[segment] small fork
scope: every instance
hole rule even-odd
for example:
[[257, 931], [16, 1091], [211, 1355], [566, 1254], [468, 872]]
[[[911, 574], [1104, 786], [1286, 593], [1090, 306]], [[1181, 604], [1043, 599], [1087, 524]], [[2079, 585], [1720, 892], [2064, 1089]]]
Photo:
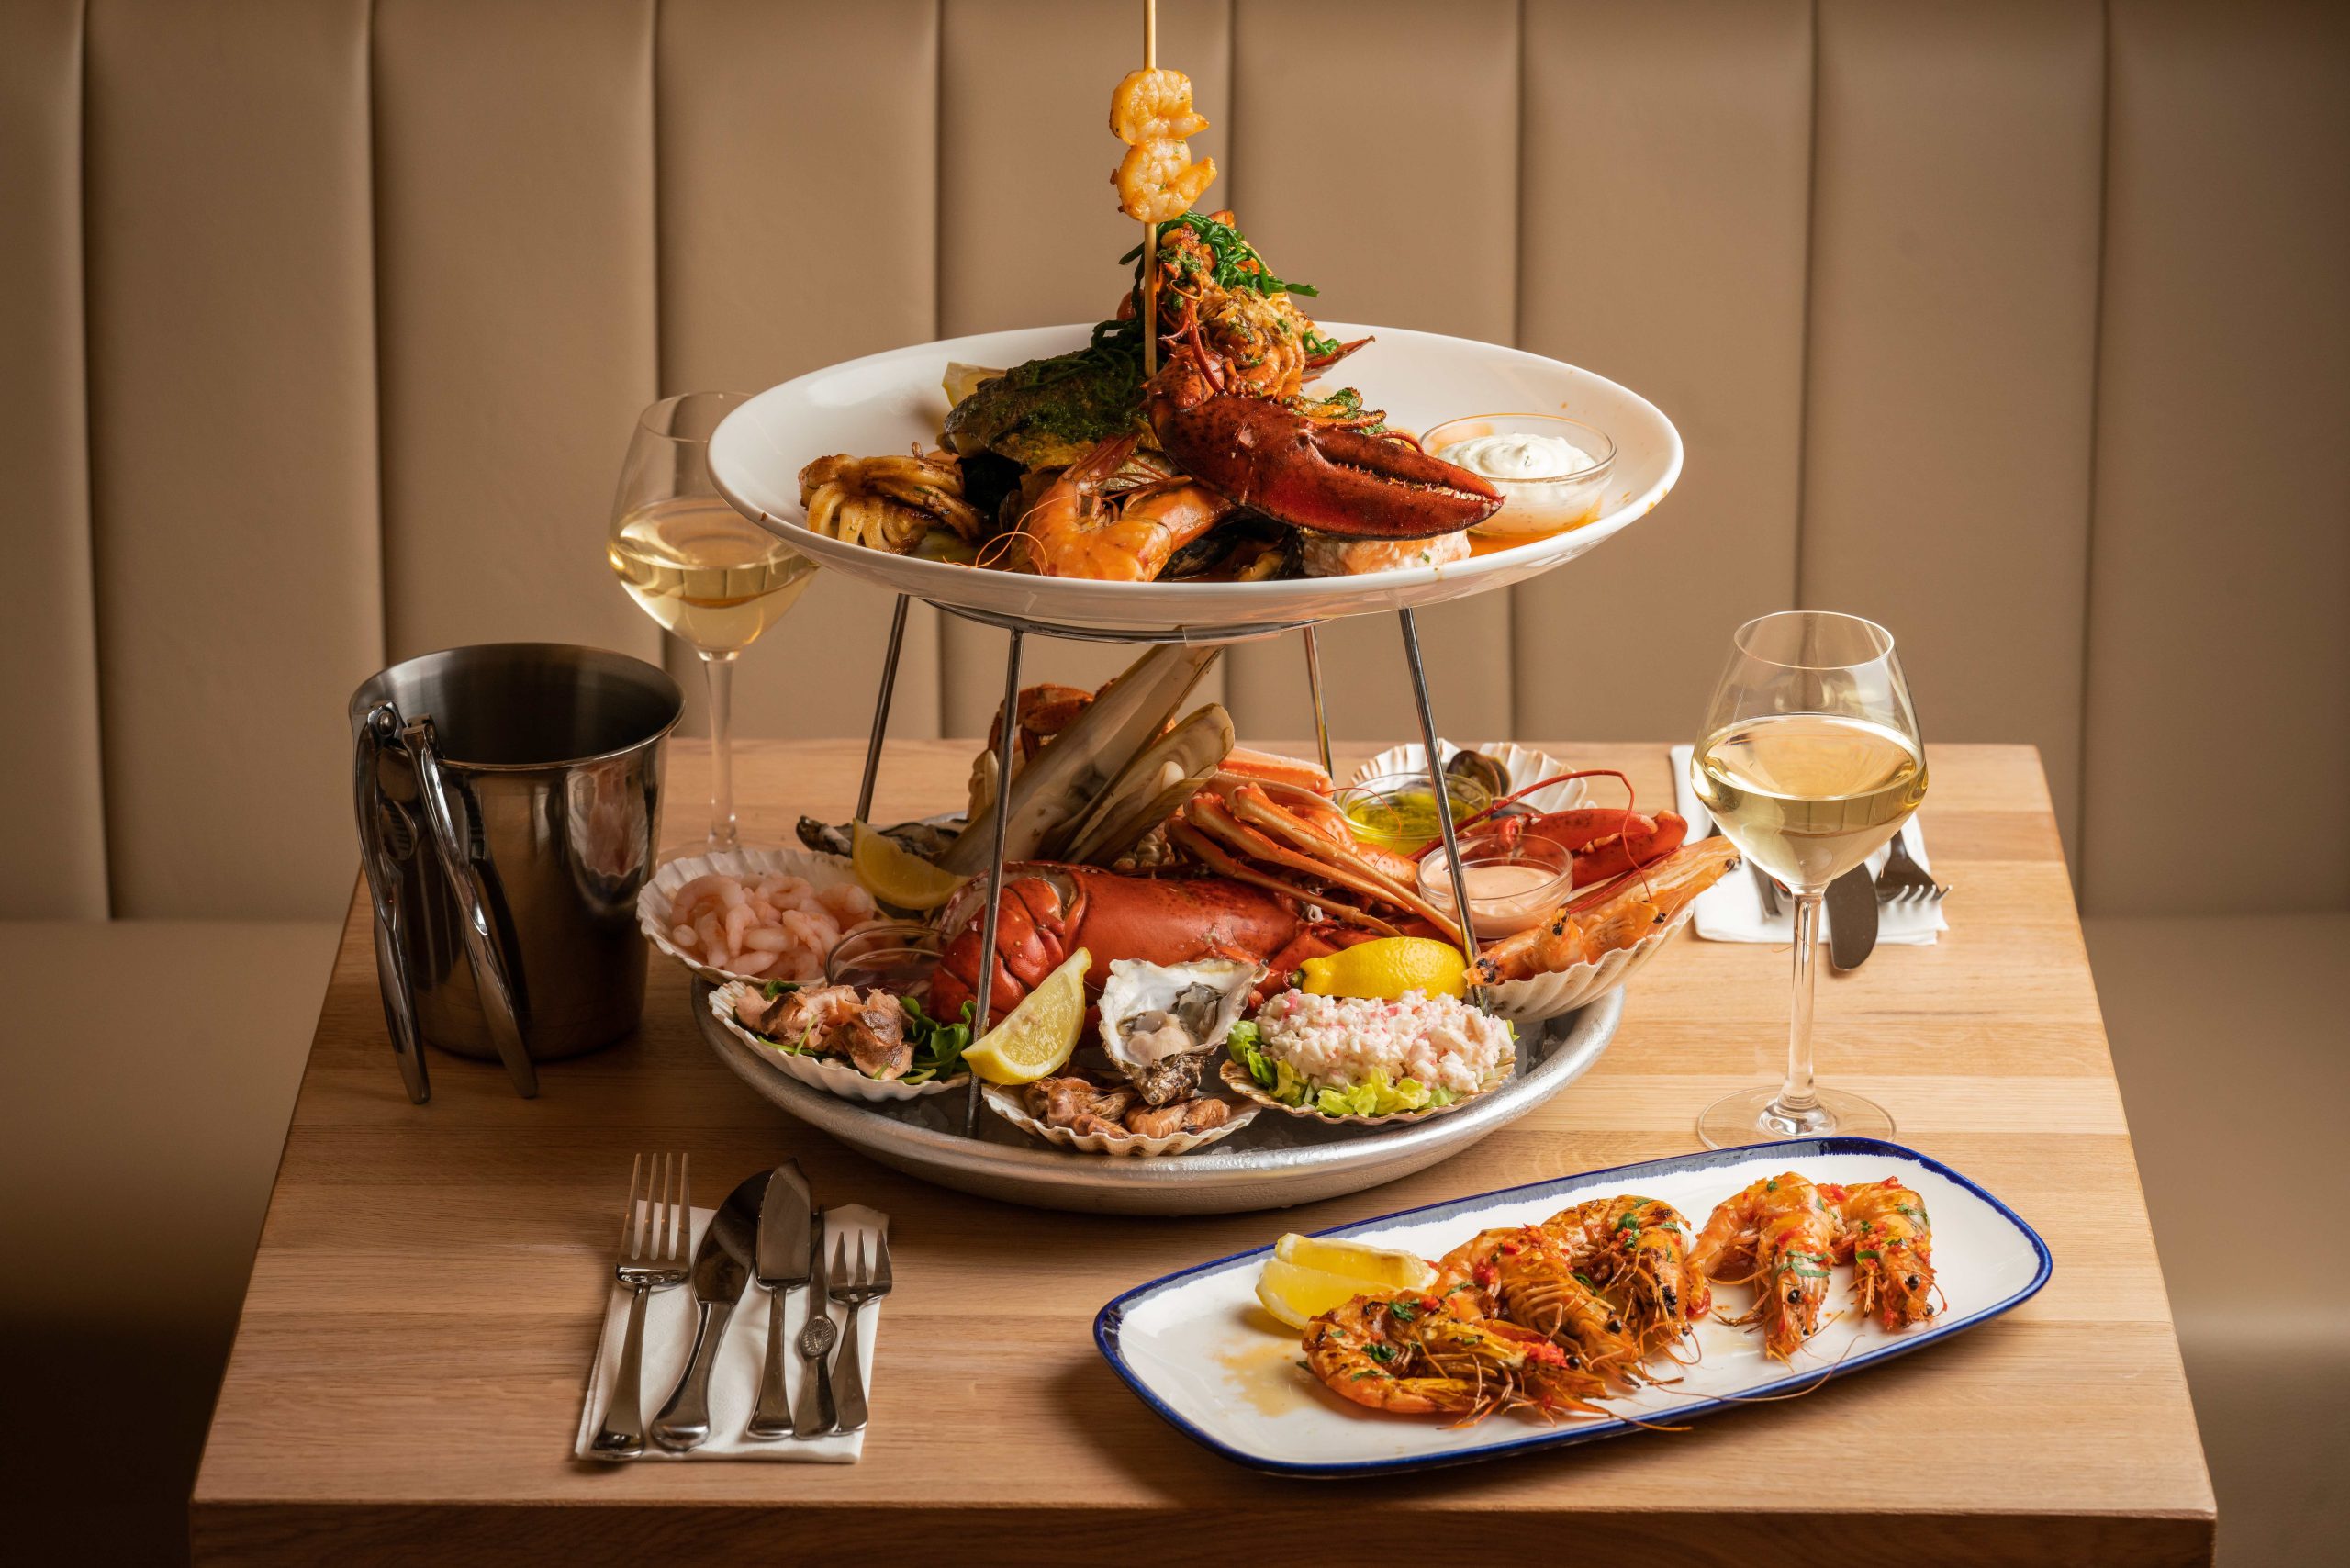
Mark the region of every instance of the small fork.
[[886, 1232], [878, 1237], [878, 1253], [868, 1265], [865, 1242], [860, 1235], [856, 1269], [852, 1274], [846, 1267], [845, 1236], [835, 1239], [829, 1299], [849, 1307], [840, 1357], [834, 1374], [839, 1432], [863, 1430], [869, 1419], [866, 1383], [858, 1337], [859, 1317], [863, 1305], [888, 1295], [893, 1286]]
[[651, 1292], [677, 1286], [689, 1277], [686, 1256], [691, 1232], [689, 1155], [657, 1155], [649, 1166], [641, 1153], [632, 1160], [631, 1186], [615, 1272], [620, 1282], [633, 1290], [621, 1355], [606, 1417], [590, 1450], [600, 1458], [631, 1458], [644, 1451], [647, 1433], [641, 1406], [642, 1355], [646, 1300]]
[[1907, 823], [1891, 839], [1887, 858], [1876, 879], [1879, 901], [1891, 903], [1908, 903], [1941, 901], [1950, 890], [1935, 883], [1930, 874], [1912, 857], [1905, 843]]

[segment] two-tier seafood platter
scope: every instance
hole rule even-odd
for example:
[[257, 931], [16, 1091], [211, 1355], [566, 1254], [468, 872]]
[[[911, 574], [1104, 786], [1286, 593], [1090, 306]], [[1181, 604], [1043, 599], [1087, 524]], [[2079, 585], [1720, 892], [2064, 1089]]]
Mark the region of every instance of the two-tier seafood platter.
[[[1227, 212], [1192, 209], [1214, 174], [1182, 144], [1203, 125], [1182, 74], [1151, 64], [1118, 84], [1110, 129], [1129, 149], [1113, 181], [1142, 236], [1097, 323], [997, 332], [895, 350], [813, 372], [749, 399], [712, 436], [711, 473], [733, 506], [821, 565], [899, 594], [860, 797], [850, 821], [804, 820], [800, 849], [716, 855], [666, 867], [639, 902], [648, 938], [696, 971], [695, 1016], [716, 1053], [768, 1099], [881, 1159], [952, 1186], [1052, 1207], [1192, 1213], [1294, 1204], [1376, 1184], [1438, 1160], [1547, 1099], [1589, 1067], [1615, 1033], [1624, 984], [1672, 938], [1701, 890], [1737, 862], [1724, 840], [1688, 845], [1681, 818], [1506, 741], [1460, 748], [1440, 742], [1420, 659], [1415, 609], [1512, 585], [1560, 566], [1644, 517], [1678, 478], [1683, 449], [1671, 422], [1638, 394], [1580, 368], [1497, 344], [1314, 319], [1312, 286], [1279, 277]], [[910, 599], [1006, 631], [1003, 695], [959, 816], [890, 825], [867, 822]], [[1421, 722], [1421, 739], [1341, 779], [1331, 772], [1315, 622], [1395, 611]], [[1191, 696], [1225, 643], [1295, 632], [1304, 644], [1321, 753], [1292, 758], [1241, 745], [1223, 707]], [[1099, 690], [1022, 684], [1023, 638], [1033, 633], [1138, 644], [1139, 657]]]

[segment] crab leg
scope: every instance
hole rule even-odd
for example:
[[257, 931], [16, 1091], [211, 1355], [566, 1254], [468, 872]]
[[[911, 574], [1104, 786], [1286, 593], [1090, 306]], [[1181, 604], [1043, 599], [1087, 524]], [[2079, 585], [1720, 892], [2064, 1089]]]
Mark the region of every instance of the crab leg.
[[1395, 927], [1363, 910], [1323, 898], [1267, 873], [1229, 853], [1223, 845], [1195, 826], [1179, 818], [1166, 824], [1169, 839], [1217, 874], [1291, 898], [1312, 902], [1334, 920], [1360, 925], [1382, 935], [1399, 935]]
[[1420, 915], [1442, 929], [1451, 929], [1454, 922], [1417, 895], [1416, 866], [1406, 858], [1375, 847], [1350, 842], [1341, 844], [1304, 824], [1272, 803], [1260, 790], [1244, 788], [1235, 791], [1227, 809], [1240, 821], [1293, 846], [1325, 866], [1336, 866], [1371, 883], [1374, 895]]
[[[1228, 845], [1250, 856], [1312, 876], [1377, 902], [1400, 907], [1427, 921], [1454, 942], [1460, 941], [1457, 925], [1416, 893], [1404, 890], [1342, 846], [1303, 827], [1263, 801], [1248, 807], [1251, 821], [1245, 823], [1214, 796], [1197, 797], [1188, 809], [1195, 825], [1225, 840]], [[1266, 826], [1298, 848], [1287, 847], [1256, 827]], [[1236, 799], [1245, 799], [1249, 790], [1236, 791]]]

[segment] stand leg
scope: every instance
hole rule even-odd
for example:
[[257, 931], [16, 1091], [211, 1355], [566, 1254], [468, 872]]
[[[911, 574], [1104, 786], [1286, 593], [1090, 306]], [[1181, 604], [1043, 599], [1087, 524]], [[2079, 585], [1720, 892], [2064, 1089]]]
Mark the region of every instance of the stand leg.
[[1309, 625], [1302, 630], [1304, 648], [1315, 731], [1320, 762], [1326, 775], [1331, 772], [1331, 755], [1315, 627]]
[[[1009, 632], [1002, 722], [999, 740], [997, 779], [992, 816], [992, 843], [979, 953], [980, 980], [972, 1037], [985, 1036], [991, 1016], [997, 961], [996, 945], [999, 910], [1004, 879], [1004, 863], [1013, 755], [1018, 743], [1021, 658], [1024, 633], [1016, 628]], [[966, 1137], [977, 1137], [981, 1084], [974, 1072], [968, 1092]]]
[[897, 596], [856, 807], [854, 821], [868, 822], [872, 799], [876, 786], [878, 763], [893, 699], [894, 684], [899, 666], [909, 605], [908, 595]]
[[[1424, 741], [1424, 747], [1444, 846], [1450, 865], [1456, 917], [1461, 930], [1463, 953], [1473, 969], [1477, 947], [1459, 848], [1423, 666], [1413, 610], [1404, 608], [1399, 611], [1404, 648]], [[1471, 1002], [1482, 1004], [1483, 986], [1472, 976], [1469, 988]]]

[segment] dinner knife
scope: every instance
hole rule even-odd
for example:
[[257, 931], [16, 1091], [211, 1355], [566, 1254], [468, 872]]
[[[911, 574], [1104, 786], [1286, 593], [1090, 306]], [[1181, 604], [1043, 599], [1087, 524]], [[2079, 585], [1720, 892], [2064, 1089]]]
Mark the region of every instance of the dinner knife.
[[1874, 880], [1864, 862], [1831, 881], [1825, 895], [1830, 923], [1830, 941], [1832, 965], [1841, 972], [1856, 969], [1871, 955], [1878, 934], [1878, 902]]
[[747, 1437], [762, 1439], [779, 1439], [792, 1434], [795, 1426], [786, 1394], [784, 1349], [788, 1293], [809, 1283], [811, 1268], [809, 1237], [811, 1219], [810, 1187], [796, 1160], [788, 1159], [768, 1178], [760, 1211], [755, 1275], [757, 1283], [771, 1294], [770, 1311], [763, 1376], [757, 1402], [745, 1428]]
[[805, 1363], [800, 1397], [795, 1408], [795, 1436], [809, 1439], [832, 1434], [839, 1425], [828, 1363], [838, 1332], [831, 1318], [824, 1247], [825, 1232], [823, 1211], [816, 1210], [811, 1217], [809, 1253], [810, 1278], [807, 1317], [798, 1339], [798, 1350]]
[[760, 1203], [770, 1175], [762, 1171], [739, 1183], [714, 1215], [697, 1251], [690, 1281], [698, 1309], [696, 1332], [684, 1375], [649, 1430], [663, 1449], [686, 1452], [706, 1441], [711, 1434], [707, 1390], [718, 1350], [733, 1310], [747, 1284], [756, 1239]]

